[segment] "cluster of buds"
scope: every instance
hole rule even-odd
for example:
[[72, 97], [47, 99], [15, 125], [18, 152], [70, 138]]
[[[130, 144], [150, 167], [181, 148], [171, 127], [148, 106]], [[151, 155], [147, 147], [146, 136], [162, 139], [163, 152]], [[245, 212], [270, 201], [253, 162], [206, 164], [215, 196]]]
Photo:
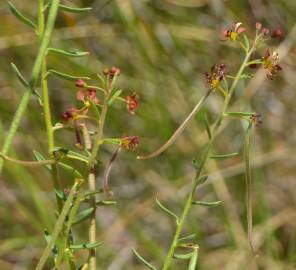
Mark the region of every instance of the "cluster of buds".
[[132, 151], [136, 149], [138, 147], [139, 143], [139, 137], [137, 136], [129, 136], [121, 138], [120, 146], [125, 150], [132, 150]]
[[277, 52], [272, 52], [274, 53], [270, 54], [269, 50], [266, 50], [265, 54], [263, 58], [263, 64], [262, 62], [263, 68], [267, 71], [266, 75], [269, 79], [273, 80], [273, 78], [277, 75], [278, 71], [282, 70], [282, 67], [278, 64], [279, 60], [279, 57]]
[[261, 114], [252, 114], [250, 117], [250, 122], [253, 124], [251, 125], [259, 126], [263, 123]]
[[242, 23], [240, 22], [236, 23], [234, 23], [229, 29], [225, 29], [223, 32], [223, 36], [231, 41], [236, 41], [238, 39], [239, 35], [245, 32], [246, 30], [246, 28], [242, 26]]
[[259, 34], [261, 34], [263, 38], [271, 38], [269, 37], [273, 38], [282, 37], [283, 35], [283, 31], [280, 29], [275, 29], [271, 31], [267, 28], [262, 26], [262, 23], [260, 22], [256, 22], [256, 30], [257, 30]]
[[226, 72], [226, 68], [225, 64], [219, 64], [221, 65], [215, 64], [211, 69], [210, 75], [207, 71], [205, 74], [206, 80], [210, 88], [214, 89], [218, 87], [221, 81], [222, 81], [224, 77]]
[[103, 72], [103, 74], [107, 77], [110, 84], [111, 84], [113, 80], [115, 77], [120, 75], [121, 70], [119, 68], [112, 66], [114, 67], [104, 69]]

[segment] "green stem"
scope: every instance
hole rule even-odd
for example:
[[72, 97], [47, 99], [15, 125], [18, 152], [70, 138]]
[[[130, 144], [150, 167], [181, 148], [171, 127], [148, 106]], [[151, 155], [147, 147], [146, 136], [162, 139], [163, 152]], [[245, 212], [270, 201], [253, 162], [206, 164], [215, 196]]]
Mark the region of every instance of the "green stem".
[[[8, 151], [11, 145], [16, 132], [19, 126], [21, 120], [27, 108], [30, 98], [32, 94], [32, 90], [35, 87], [42, 69], [42, 65], [51, 36], [54, 26], [60, 1], [61, 0], [52, 0], [46, 25], [42, 38], [41, 44], [32, 70], [29, 82], [30, 84], [30, 88], [27, 88], [23, 96], [22, 97], [18, 107], [11, 124], [3, 146], [1, 150], [2, 154], [7, 154]], [[0, 173], [2, 172], [3, 164], [3, 159], [0, 159]]]
[[213, 143], [215, 139], [219, 132], [219, 128], [224, 118], [224, 114], [227, 110], [229, 106], [231, 99], [236, 88], [238, 82], [246, 66], [246, 65], [255, 49], [256, 48], [257, 38], [254, 41], [253, 45], [246, 55], [242, 64], [240, 68], [224, 101], [223, 108], [221, 113], [216, 121], [213, 126], [212, 135], [211, 139], [208, 143], [200, 162], [198, 171], [197, 171], [195, 180], [193, 183], [192, 188], [188, 196], [182, 212], [182, 214], [178, 225], [177, 226], [173, 240], [171, 244], [163, 265], [162, 270], [168, 270], [171, 265], [173, 256], [178, 243], [178, 240], [182, 231], [184, 224], [192, 204], [193, 199], [198, 183], [198, 178], [200, 177], [207, 160]]

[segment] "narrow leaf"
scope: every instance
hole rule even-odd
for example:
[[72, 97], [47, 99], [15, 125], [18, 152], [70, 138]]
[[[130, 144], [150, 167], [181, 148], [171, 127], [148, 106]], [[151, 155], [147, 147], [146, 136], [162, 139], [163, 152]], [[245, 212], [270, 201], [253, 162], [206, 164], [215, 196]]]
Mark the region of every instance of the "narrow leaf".
[[22, 74], [21, 73], [17, 67], [14, 63], [11, 63], [11, 65], [19, 80], [25, 87], [27, 87], [31, 88], [29, 84]]
[[72, 223], [72, 225], [75, 225], [89, 218], [90, 218], [94, 211], [94, 208], [92, 207], [87, 209], [86, 209], [78, 213]]
[[102, 242], [100, 241], [96, 241], [98, 242], [91, 243], [87, 243], [72, 245], [70, 245], [70, 249], [76, 249], [74, 250], [81, 249], [93, 249], [98, 247], [102, 245]]
[[250, 44], [248, 39], [246, 35], [244, 33], [243, 38], [243, 42], [247, 52], [248, 50], [249, 52], [250, 46]]
[[223, 115], [237, 117], [242, 117], [251, 116], [255, 114], [254, 112], [227, 112]]
[[178, 242], [181, 242], [195, 239], [196, 235], [197, 234], [193, 234], [186, 236], [178, 239]]
[[122, 140], [117, 138], [108, 138], [104, 139], [104, 142], [110, 143], [111, 144], [120, 145]]
[[37, 27], [35, 23], [31, 20], [24, 16], [9, 0], [8, 2], [9, 8], [13, 15], [14, 15], [21, 21], [27, 25], [35, 30], [36, 28], [37, 30]]
[[[37, 151], [33, 150], [33, 153], [36, 160], [39, 161], [46, 160], [44, 156]], [[46, 169], [50, 172], [51, 172], [51, 166], [49, 165], [45, 165]]]
[[212, 159], [224, 159], [234, 157], [239, 155], [239, 153], [235, 152], [237, 153], [233, 153], [221, 155], [215, 155], [209, 157]]
[[54, 190], [57, 196], [63, 200], [64, 202], [66, 199], [66, 197], [63, 191], [55, 189]]
[[66, 155], [68, 158], [78, 160], [84, 162], [88, 164], [88, 157], [76, 152], [69, 150]]
[[66, 50], [54, 48], [48, 48], [47, 51], [50, 52], [51, 52], [67, 56], [74, 57], [82, 57], [90, 54], [88, 53], [90, 52], [77, 52]]
[[75, 13], [80, 13], [87, 12], [92, 10], [92, 7], [79, 8], [75, 7], [71, 7], [64, 5], [60, 4], [59, 7], [59, 9], [66, 12]]
[[178, 259], [187, 260], [188, 260], [192, 257], [193, 253], [192, 251], [191, 253], [185, 254], [174, 254], [174, 258]]
[[204, 113], [204, 117], [203, 121], [209, 138], [210, 140], [211, 138], [212, 137], [210, 128], [208, 120], [207, 115], [208, 114]]
[[202, 183], [206, 182], [207, 178], [208, 180], [208, 175], [203, 175], [201, 176], [197, 179], [196, 184], [199, 185], [204, 184]]
[[82, 174], [77, 170], [71, 166], [65, 163], [59, 162], [58, 165], [70, 173], [73, 174], [74, 177], [77, 178], [83, 178]]
[[91, 104], [91, 108], [93, 109], [95, 116], [95, 117], [98, 121], [100, 118], [100, 112], [97, 105], [92, 99], [88, 98], [88, 100]]
[[97, 189], [99, 190], [85, 192], [84, 196], [85, 198], [95, 195], [99, 193], [102, 193], [103, 191], [103, 189]]
[[179, 219], [177, 215], [175, 214], [170, 210], [162, 204], [161, 203], [157, 198], [156, 201], [156, 202], [159, 208], [165, 212], [167, 214], [175, 219], [177, 224], [179, 223]]
[[220, 201], [208, 202], [198, 201], [193, 201], [192, 204], [194, 205], [209, 206], [207, 207], [216, 206], [218, 205], [222, 202]]
[[97, 200], [96, 205], [101, 206], [106, 206], [118, 204], [117, 203], [116, 201], [98, 201]]
[[144, 259], [134, 248], [132, 250], [135, 256], [147, 267], [152, 270], [157, 270], [157, 268], [156, 268], [151, 264]]
[[115, 91], [115, 92], [111, 98], [109, 99], [108, 104], [109, 106], [113, 104], [112, 103], [116, 100], [115, 99], [121, 95], [122, 91], [123, 90], [118, 89], [120, 90]]
[[89, 77], [77, 76], [67, 74], [51, 69], [47, 71], [49, 72], [48, 73], [53, 75], [62, 79], [73, 81], [75, 81], [79, 79], [86, 80], [90, 80], [90, 78]]

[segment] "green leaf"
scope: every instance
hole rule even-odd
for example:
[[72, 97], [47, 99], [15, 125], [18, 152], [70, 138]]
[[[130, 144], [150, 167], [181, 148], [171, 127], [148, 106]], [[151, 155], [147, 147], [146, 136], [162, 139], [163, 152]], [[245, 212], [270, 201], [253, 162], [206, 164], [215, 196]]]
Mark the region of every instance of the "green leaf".
[[132, 250], [135, 256], [147, 267], [152, 270], [157, 270], [157, 268], [156, 268], [151, 264], [144, 259], [134, 248]]
[[118, 203], [115, 201], [97, 201], [96, 204], [98, 206], [105, 206], [114, 205]]
[[31, 88], [29, 84], [22, 74], [21, 73], [17, 67], [14, 63], [11, 63], [11, 65], [19, 80], [25, 87]]
[[170, 210], [162, 204], [161, 203], [157, 198], [156, 201], [156, 202], [159, 208], [165, 212], [167, 214], [175, 219], [177, 224], [179, 223], [179, 219], [177, 215], [175, 214]]
[[207, 181], [208, 177], [208, 175], [203, 175], [199, 177], [196, 182], [197, 185], [200, 185]]
[[93, 109], [95, 116], [95, 117], [98, 121], [100, 118], [100, 112], [98, 108], [97, 104], [95, 104], [95, 103], [92, 99], [88, 98], [88, 100], [91, 104], [92, 105], [91, 108]]
[[37, 27], [35, 23], [31, 20], [24, 16], [9, 0], [8, 2], [9, 8], [13, 15], [14, 15], [21, 21], [27, 25], [35, 30], [37, 29]]
[[117, 138], [108, 138], [104, 139], [104, 141], [105, 142], [116, 145], [120, 145], [122, 140]]
[[99, 193], [103, 193], [103, 189], [97, 189], [99, 190], [85, 192], [84, 197], [85, 198], [95, 195]]
[[72, 245], [70, 245], [70, 249], [76, 249], [74, 250], [81, 249], [94, 249], [102, 245], [102, 242], [100, 241], [98, 241], [94, 243], [87, 243]]
[[76, 152], [69, 150], [66, 155], [68, 158], [78, 160], [84, 162], [88, 164], [88, 157]]
[[[36, 160], [39, 161], [46, 160], [44, 156], [37, 151], [33, 150], [33, 153]], [[51, 172], [51, 166], [49, 165], [45, 165], [46, 169], [50, 172]]]
[[249, 51], [250, 47], [249, 41], [246, 35], [244, 33], [243, 35], [243, 41], [246, 51]]
[[196, 235], [197, 234], [193, 234], [186, 236], [178, 239], [178, 242], [181, 242], [195, 239]]
[[48, 47], [47, 52], [51, 52], [67, 56], [74, 57], [82, 57], [90, 54], [88, 53], [90, 52], [77, 52], [66, 50], [54, 48], [49, 48]]
[[188, 260], [192, 257], [193, 253], [192, 251], [191, 253], [183, 254], [174, 254], [174, 258], [178, 259], [187, 260]]
[[[44, 233], [45, 239], [48, 245], [52, 240], [52, 237], [47, 230], [46, 228], [44, 231]], [[58, 253], [58, 251], [56, 245], [54, 245], [52, 249], [53, 254], [56, 256]]]
[[81, 173], [77, 170], [71, 166], [65, 163], [59, 162], [58, 161], [58, 165], [70, 173], [74, 175], [75, 178], [82, 178], [83, 180], [83, 177]]
[[75, 13], [80, 13], [87, 12], [92, 10], [92, 7], [88, 7], [82, 8], [71, 7], [64, 5], [60, 4], [59, 7], [59, 9], [66, 12]]
[[242, 117], [251, 116], [255, 114], [254, 112], [227, 112], [223, 114], [227, 116], [238, 117]]
[[246, 66], [249, 66], [255, 64], [262, 64], [263, 61], [259, 59], [255, 60], [253, 60], [246, 63]]
[[211, 131], [208, 120], [207, 115], [208, 114], [204, 113], [203, 121], [209, 138], [210, 140], [212, 136], [211, 134]]
[[108, 103], [109, 106], [112, 105], [112, 104], [115, 100], [117, 97], [121, 95], [122, 91], [121, 89], [117, 90], [115, 92], [109, 100]]
[[49, 74], [53, 75], [62, 79], [73, 81], [75, 81], [79, 79], [84, 80], [90, 80], [90, 78], [89, 77], [77, 76], [67, 74], [51, 69], [49, 71], [48, 69], [48, 74]]
[[89, 218], [90, 218], [94, 211], [94, 208], [92, 207], [87, 209], [86, 209], [78, 213], [72, 223], [72, 225], [75, 225]]
[[63, 200], [64, 202], [66, 199], [66, 197], [64, 192], [60, 190], [54, 189], [55, 192], [57, 196]]
[[210, 207], [212, 206], [216, 206], [222, 203], [221, 202], [221, 201], [208, 202], [198, 201], [193, 201], [192, 204], [195, 205], [206, 206]]
[[209, 157], [212, 159], [220, 159], [231, 158], [239, 155], [239, 153], [235, 152], [237, 153], [233, 153], [221, 155], [215, 155]]

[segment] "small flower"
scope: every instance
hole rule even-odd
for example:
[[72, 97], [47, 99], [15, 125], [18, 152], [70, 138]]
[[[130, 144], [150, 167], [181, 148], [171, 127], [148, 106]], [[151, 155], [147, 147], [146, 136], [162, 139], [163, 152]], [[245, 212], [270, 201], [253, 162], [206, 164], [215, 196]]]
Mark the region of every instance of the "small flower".
[[279, 37], [279, 38], [283, 36], [283, 31], [280, 29], [274, 29], [271, 34], [271, 38], [275, 38]]
[[78, 87], [85, 87], [86, 83], [81, 79], [77, 79], [79, 80], [76, 80], [75, 85]]
[[262, 28], [261, 32], [264, 37], [267, 37], [269, 35], [270, 31], [269, 29], [264, 27], [265, 28]]
[[215, 64], [211, 69], [211, 73], [206, 72], [205, 75], [207, 83], [209, 84], [211, 88], [217, 88], [221, 80], [222, 81], [223, 79], [226, 71], [226, 67], [225, 64], [219, 64], [221, 65]]
[[262, 120], [262, 116], [259, 114], [252, 114], [250, 117], [250, 121], [253, 125], [258, 126], [259, 126], [263, 123]]
[[241, 33], [245, 32], [246, 30], [247, 29], [243, 27], [241, 22], [239, 22], [234, 24], [233, 24], [231, 28], [229, 29], [224, 30], [223, 33], [224, 37], [232, 41], [236, 41]]
[[75, 119], [77, 115], [77, 109], [73, 107], [72, 107], [68, 109], [63, 113], [62, 114], [61, 116], [63, 120], [67, 123], [68, 123]]
[[128, 137], [123, 137], [121, 140], [121, 147], [126, 150], [134, 150], [138, 147], [139, 143], [139, 137], [137, 136], [126, 136]]
[[270, 53], [267, 49], [263, 58], [263, 68], [266, 69], [267, 72], [266, 77], [272, 80], [277, 75], [278, 71], [282, 70], [282, 67], [278, 64], [279, 60], [279, 57], [277, 52], [273, 52], [272, 55]]
[[135, 92], [132, 93], [134, 94], [125, 97], [126, 102], [127, 106], [127, 109], [130, 114], [135, 114], [135, 112], [139, 104], [138, 99], [139, 99], [139, 95]]
[[83, 101], [86, 105], [88, 101], [88, 99], [91, 99], [96, 105], [100, 104], [100, 101], [96, 94], [96, 89], [92, 88], [87, 88], [89, 89], [82, 89], [77, 92], [76, 95], [77, 100]]

